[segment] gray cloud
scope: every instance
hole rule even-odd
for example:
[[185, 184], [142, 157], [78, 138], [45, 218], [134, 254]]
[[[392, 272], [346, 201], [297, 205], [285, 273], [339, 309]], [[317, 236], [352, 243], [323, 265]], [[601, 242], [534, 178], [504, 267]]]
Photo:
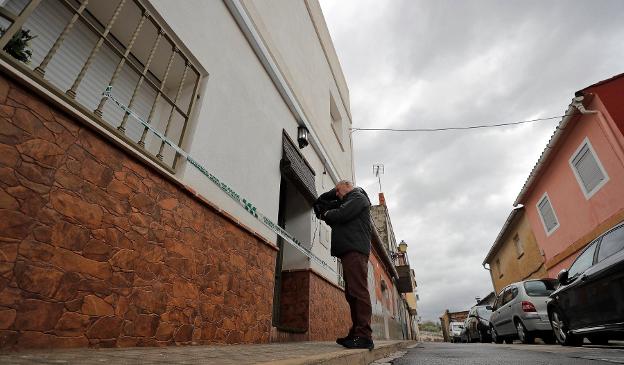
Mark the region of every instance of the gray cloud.
[[[420, 128], [510, 122], [563, 114], [575, 90], [622, 72], [624, 28], [616, 14], [624, 14], [624, 1], [432, 1], [320, 0], [350, 89], [354, 127]], [[378, 191], [377, 181], [372, 175], [372, 163], [381, 162], [387, 167], [382, 183], [397, 237], [410, 244], [410, 260], [416, 272], [420, 297], [419, 311], [424, 319], [436, 319], [445, 309], [458, 310], [467, 309], [477, 296], [483, 296], [493, 289], [489, 275], [481, 266], [481, 262], [512, 207], [512, 203], [558, 122], [554, 120], [520, 126], [463, 132], [422, 133], [354, 132], [354, 141], [357, 183], [372, 194]]]

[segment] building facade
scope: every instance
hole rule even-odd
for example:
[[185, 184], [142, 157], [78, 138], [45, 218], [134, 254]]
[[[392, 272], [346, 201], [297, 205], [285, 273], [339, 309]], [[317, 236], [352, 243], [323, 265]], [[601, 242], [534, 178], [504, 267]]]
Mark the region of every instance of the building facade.
[[512, 283], [533, 278], [543, 278], [548, 276], [542, 252], [536, 241], [533, 231], [525, 212], [525, 208], [521, 207], [512, 210], [484, 260], [482, 265], [488, 265], [495, 293], [499, 293], [504, 287]]
[[[259, 2], [240, 0], [175, 2], [162, 0], [67, 1], [1, 0], [0, 108], [0, 344], [1, 348], [163, 345], [201, 343], [257, 343], [288, 340], [332, 340], [347, 333], [350, 321], [341, 281], [339, 262], [329, 255], [330, 228], [315, 218], [311, 208], [314, 198], [343, 178], [354, 179], [348, 89], [317, 0]], [[378, 274], [392, 291], [392, 264]], [[370, 261], [380, 265], [385, 259], [380, 251]], [[393, 330], [389, 337], [404, 336], [403, 331]], [[23, 42], [29, 35], [36, 36], [24, 47]]]
[[560, 270], [568, 267], [582, 249], [596, 237], [624, 219], [624, 137], [623, 133], [624, 117], [621, 102], [624, 91], [624, 75], [619, 75], [578, 92], [515, 202], [514, 205], [523, 205], [537, 242], [544, 253], [546, 268], [550, 277], [555, 277]]
[[373, 308], [373, 316], [372, 325], [374, 336], [380, 339], [402, 338], [409, 339], [418, 337], [416, 297], [409, 299], [408, 295], [414, 295], [416, 283], [409, 261], [406, 244], [397, 245], [396, 240], [384, 194], [379, 192], [379, 204], [371, 206], [371, 212], [376, 238], [373, 243], [373, 248], [369, 265], [369, 288], [375, 288], [371, 292], [371, 301]]

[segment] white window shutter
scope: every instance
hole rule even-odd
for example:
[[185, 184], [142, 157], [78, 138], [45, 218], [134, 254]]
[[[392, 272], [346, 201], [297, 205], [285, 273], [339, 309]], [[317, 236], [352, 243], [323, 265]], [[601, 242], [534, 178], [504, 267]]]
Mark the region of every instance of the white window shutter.
[[591, 193], [605, 178], [605, 177], [595, 157], [587, 144], [585, 143], [573, 160], [572, 163], [582, 183], [586, 193]]

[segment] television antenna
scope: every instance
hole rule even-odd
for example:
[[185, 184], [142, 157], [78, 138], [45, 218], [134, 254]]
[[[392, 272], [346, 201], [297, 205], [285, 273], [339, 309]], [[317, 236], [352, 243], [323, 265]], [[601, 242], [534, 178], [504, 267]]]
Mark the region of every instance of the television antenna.
[[373, 164], [373, 173], [378, 179], [379, 187], [379, 191], [382, 192], [381, 179], [381, 175], [385, 174], [384, 173], [384, 164], [377, 163], [379, 164]]

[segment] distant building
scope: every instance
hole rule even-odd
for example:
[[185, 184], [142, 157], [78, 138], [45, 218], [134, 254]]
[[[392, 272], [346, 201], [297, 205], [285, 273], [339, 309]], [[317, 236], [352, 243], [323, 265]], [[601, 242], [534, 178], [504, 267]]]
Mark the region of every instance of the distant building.
[[624, 73], [590, 86], [577, 92], [547, 146], [516, 199], [514, 206], [523, 206], [537, 243], [544, 253], [546, 269], [550, 277], [555, 277], [560, 270], [568, 267], [582, 249], [596, 237], [624, 219], [624, 102]]
[[544, 258], [538, 246], [530, 224], [525, 213], [525, 208], [519, 207], [512, 210], [484, 260], [483, 265], [489, 265], [489, 270], [495, 292], [497, 293], [509, 284], [531, 278], [542, 278], [547, 276], [548, 274], [544, 264]]
[[451, 322], [464, 322], [468, 315], [469, 311], [451, 312], [447, 309], [440, 318], [441, 328], [442, 326], [442, 332], [443, 338], [445, 342], [451, 342], [451, 337], [449, 334], [449, 326]]
[[373, 318], [372, 325], [374, 337], [380, 339], [403, 338], [407, 339], [418, 337], [417, 314], [415, 300], [410, 303], [406, 296], [415, 290], [416, 284], [413, 273], [409, 263], [406, 244], [397, 245], [388, 210], [383, 193], [379, 193], [379, 204], [371, 206], [371, 213], [375, 229], [371, 255], [369, 262], [369, 276], [368, 281], [373, 309]]

